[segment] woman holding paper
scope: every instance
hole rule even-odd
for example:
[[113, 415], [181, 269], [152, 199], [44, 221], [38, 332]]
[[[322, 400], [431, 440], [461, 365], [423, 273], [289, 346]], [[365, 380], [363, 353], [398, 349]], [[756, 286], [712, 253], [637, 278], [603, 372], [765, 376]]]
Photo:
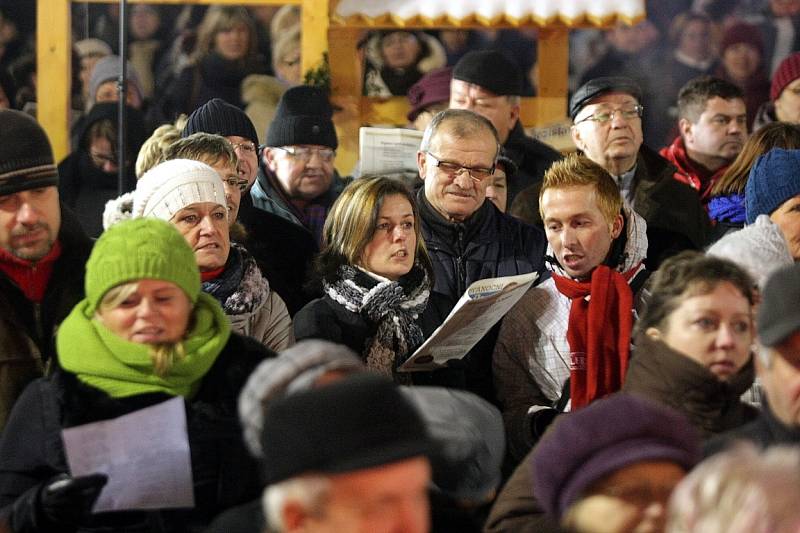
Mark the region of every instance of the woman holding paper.
[[[201, 291], [200, 277], [194, 254], [180, 233], [167, 222], [147, 218], [123, 222], [105, 231], [95, 245], [86, 267], [85, 297], [62, 323], [56, 338], [58, 357], [51, 375], [31, 383], [16, 404], [0, 444], [0, 506], [13, 531], [52, 531], [179, 532], [203, 528], [219, 511], [254, 498], [259, 492], [256, 465], [245, 451], [236, 414], [236, 399], [249, 374], [262, 360], [274, 354], [250, 338], [231, 333], [229, 323], [217, 301]], [[183, 509], [139, 511], [132, 505], [124, 512], [89, 514], [102, 489], [115, 496], [122, 489], [135, 493], [138, 485], [146, 497], [152, 479], [115, 479], [114, 472], [73, 477], [65, 456], [82, 450], [66, 450], [61, 434], [62, 429], [113, 419], [177, 397], [185, 398], [187, 438], [191, 454], [194, 506], [164, 501], [164, 508], [180, 505]], [[135, 454], [127, 460], [148, 462], [154, 460]], [[158, 442], [150, 440], [146, 447], [157, 449]], [[181, 462], [170, 455], [170, 467]]]
[[447, 315], [435, 294], [431, 293], [433, 269], [421, 235], [419, 215], [412, 195], [401, 182], [385, 177], [357, 179], [344, 190], [332, 207], [323, 230], [323, 248], [316, 261], [316, 275], [322, 286], [324, 296], [309, 303], [293, 318], [296, 339], [319, 338], [346, 345], [360, 355], [370, 369], [393, 377], [398, 381], [408, 381], [397, 369]]

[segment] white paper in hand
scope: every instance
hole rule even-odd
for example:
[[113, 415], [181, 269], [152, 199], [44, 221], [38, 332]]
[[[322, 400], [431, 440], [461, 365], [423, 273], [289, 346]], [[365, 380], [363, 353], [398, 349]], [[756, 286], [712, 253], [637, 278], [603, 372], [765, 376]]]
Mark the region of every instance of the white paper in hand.
[[176, 397], [162, 403], [113, 419], [65, 429], [62, 433], [68, 463], [72, 476], [100, 473], [108, 474], [109, 479], [93, 509], [94, 513], [109, 511], [194, 507], [193, 486], [185, 407], [183, 397]]

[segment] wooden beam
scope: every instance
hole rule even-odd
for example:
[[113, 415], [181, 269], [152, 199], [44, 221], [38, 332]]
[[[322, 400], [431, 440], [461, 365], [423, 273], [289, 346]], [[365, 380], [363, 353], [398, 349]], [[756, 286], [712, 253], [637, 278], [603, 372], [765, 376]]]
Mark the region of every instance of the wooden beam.
[[37, 119], [47, 133], [52, 145], [56, 162], [60, 161], [70, 152], [69, 125], [71, 101], [71, 31], [70, 2], [62, 0], [38, 0], [37, 9], [36, 51], [37, 59]]

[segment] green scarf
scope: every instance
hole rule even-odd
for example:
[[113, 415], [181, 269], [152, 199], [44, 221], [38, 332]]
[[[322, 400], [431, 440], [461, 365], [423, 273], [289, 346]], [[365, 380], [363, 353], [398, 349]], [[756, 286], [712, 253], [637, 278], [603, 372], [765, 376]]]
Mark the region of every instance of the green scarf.
[[209, 295], [201, 292], [193, 312], [193, 325], [184, 340], [185, 358], [175, 362], [168, 374], [163, 378], [156, 375], [150, 355], [151, 345], [130, 342], [119, 337], [86, 313], [89, 304], [85, 299], [78, 303], [59, 328], [56, 340], [58, 359], [62, 368], [75, 374], [82, 382], [102, 390], [116, 398], [151, 392], [164, 392], [176, 396], [190, 397], [194, 395], [202, 378], [210, 368], [228, 341], [230, 334], [230, 325], [219, 304]]

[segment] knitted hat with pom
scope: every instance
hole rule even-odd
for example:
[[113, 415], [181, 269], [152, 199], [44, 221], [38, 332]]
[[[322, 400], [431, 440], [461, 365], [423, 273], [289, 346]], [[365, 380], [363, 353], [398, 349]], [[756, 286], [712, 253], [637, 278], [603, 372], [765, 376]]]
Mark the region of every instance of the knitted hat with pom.
[[95, 244], [86, 266], [85, 285], [85, 292], [89, 305], [87, 312], [93, 314], [105, 294], [114, 287], [124, 283], [145, 279], [153, 279], [171, 282], [181, 288], [188, 296], [192, 303], [196, 302], [201, 290], [200, 276], [194, 253], [182, 235], [169, 223], [153, 218], [140, 218], [121, 222], [103, 232]]
[[157, 165], [144, 174], [137, 184], [133, 199], [132, 218], [145, 217], [154, 217], [169, 221], [177, 212], [191, 204], [203, 202], [217, 203], [227, 208], [223, 183], [218, 173], [211, 167], [202, 162], [184, 159], [174, 159]]
[[277, 147], [305, 144], [325, 146], [334, 149], [338, 148], [338, 141], [332, 119], [333, 112], [326, 93], [317, 87], [301, 85], [289, 89], [284, 93], [279, 102], [273, 119], [268, 129], [266, 146]]

